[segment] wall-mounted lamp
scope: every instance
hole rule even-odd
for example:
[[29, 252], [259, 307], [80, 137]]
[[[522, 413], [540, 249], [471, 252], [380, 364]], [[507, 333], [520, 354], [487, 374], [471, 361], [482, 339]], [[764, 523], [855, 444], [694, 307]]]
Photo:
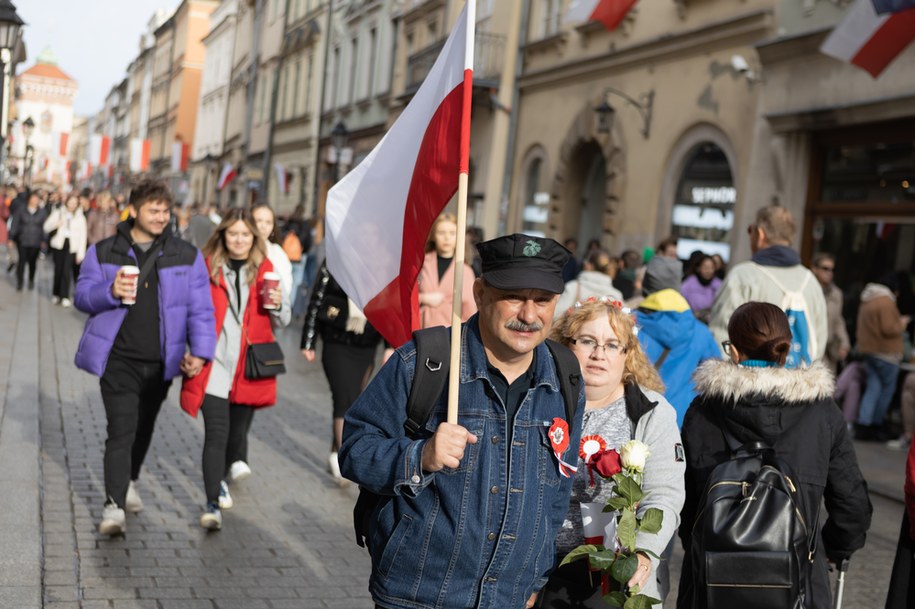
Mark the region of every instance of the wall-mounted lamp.
[[644, 94], [637, 100], [619, 90], [612, 88], [607, 88], [604, 93], [604, 101], [594, 110], [598, 115], [598, 119], [597, 132], [603, 134], [608, 134], [611, 132], [615, 115], [615, 109], [609, 104], [607, 99], [610, 94], [616, 95], [622, 98], [631, 105], [637, 109], [643, 120], [642, 134], [647, 140], [649, 137], [653, 106], [654, 89]]

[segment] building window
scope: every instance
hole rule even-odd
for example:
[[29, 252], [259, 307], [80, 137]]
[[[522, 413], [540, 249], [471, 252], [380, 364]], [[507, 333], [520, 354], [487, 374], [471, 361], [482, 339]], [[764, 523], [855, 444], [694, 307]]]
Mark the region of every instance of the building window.
[[694, 251], [701, 251], [708, 255], [719, 254], [726, 261], [730, 261], [730, 233], [733, 226], [736, 192], [729, 163], [722, 149], [712, 142], [704, 142], [694, 147], [689, 154], [678, 184], [672, 211], [672, 235], [678, 238], [678, 258], [686, 260]]
[[357, 77], [359, 69], [359, 43], [358, 38], [353, 38], [351, 42], [350, 54], [351, 56], [350, 75], [348, 103], [353, 103], [357, 98], [357, 93], [356, 89], [357, 83]]
[[305, 113], [312, 113], [312, 100], [313, 78], [313, 65], [314, 55], [310, 53], [307, 59], [305, 93]]
[[291, 112], [293, 116], [298, 116], [303, 113], [299, 103], [302, 98], [300, 94], [301, 71], [302, 67], [301, 57], [297, 57], [293, 68], [294, 78], [294, 84], [292, 90], [292, 94], [293, 96], [291, 106]]
[[369, 55], [367, 67], [368, 71], [368, 79], [366, 97], [371, 98], [375, 93], [375, 83], [376, 71], [378, 63], [378, 43], [377, 28], [373, 27], [370, 31], [369, 36]]
[[332, 72], [332, 82], [329, 92], [329, 100], [328, 109], [335, 109], [337, 106], [337, 102], [339, 91], [339, 81], [341, 51], [340, 47], [338, 46], [333, 49]]
[[541, 192], [540, 186], [543, 161], [541, 157], [535, 157], [530, 160], [524, 178], [524, 205], [522, 213], [522, 227], [521, 232], [528, 235], [545, 237], [548, 225], [550, 196], [548, 192]]
[[542, 14], [542, 20], [541, 37], [549, 37], [559, 32], [560, 28], [561, 20], [562, 0], [541, 0]]

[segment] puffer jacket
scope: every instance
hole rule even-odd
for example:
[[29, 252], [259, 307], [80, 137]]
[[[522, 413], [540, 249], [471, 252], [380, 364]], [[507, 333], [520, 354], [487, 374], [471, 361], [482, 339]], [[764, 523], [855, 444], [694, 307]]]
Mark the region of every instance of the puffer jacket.
[[48, 215], [48, 208], [39, 208], [32, 213], [25, 205], [20, 205], [12, 214], [11, 230], [9, 238], [17, 243], [20, 247], [40, 247], [44, 237], [44, 233], [43, 224]]
[[690, 608], [693, 577], [689, 551], [696, 510], [705, 491], [707, 479], [716, 465], [729, 459], [730, 455], [722, 430], [722, 425], [743, 443], [761, 441], [774, 448], [777, 456], [791, 467], [800, 483], [808, 511], [808, 521], [813, 521], [815, 512], [824, 502], [828, 516], [822, 525], [816, 547], [811, 597], [805, 609], [827, 609], [832, 606], [826, 559], [845, 559], [864, 545], [872, 511], [866, 484], [858, 465], [853, 445], [840, 411], [833, 400], [834, 384], [832, 373], [819, 361], [804, 369], [739, 367], [729, 360], [712, 360], [704, 363], [695, 374], [698, 396], [687, 412], [681, 432], [687, 459], [686, 496], [679, 533], [686, 551], [680, 583], [678, 609]]
[[677, 412], [677, 424], [682, 425], [685, 413], [696, 394], [692, 375], [699, 364], [708, 359], [720, 359], [720, 349], [708, 328], [695, 317], [684, 297], [671, 288], [652, 294], [643, 301], [636, 317], [639, 330], [638, 338], [649, 360], [656, 365], [666, 389], [665, 396]]
[[370, 323], [366, 322], [363, 333], [352, 332], [323, 321], [319, 316], [319, 312], [324, 306], [326, 301], [331, 300], [338, 306], [339, 314], [344, 316], [341, 322], [349, 317], [349, 306], [347, 296], [328, 270], [325, 262], [320, 268], [315, 285], [313, 289], [305, 319], [301, 341], [301, 350], [314, 350], [319, 336], [326, 343], [334, 343], [357, 347], [376, 347], [382, 339], [381, 335]]
[[[162, 245], [154, 268], [158, 275], [159, 332], [165, 381], [179, 375], [181, 360], [187, 350], [196, 357], [212, 361], [216, 344], [214, 308], [210, 292], [207, 269], [201, 253], [191, 245], [173, 237], [166, 231], [159, 239]], [[83, 262], [76, 288], [74, 303], [78, 309], [90, 315], [77, 350], [75, 361], [77, 367], [100, 377], [104, 374], [110, 352], [128, 311], [128, 306], [114, 297], [111, 291], [115, 276], [121, 266], [138, 264], [132, 248], [130, 234], [132, 219], [118, 224], [118, 234], [90, 247]]]
[[859, 353], [880, 356], [898, 363], [904, 351], [902, 334], [906, 327], [897, 308], [895, 295], [889, 288], [881, 284], [868, 283], [861, 294], [861, 305], [858, 311], [857, 326], [857, 349]]
[[85, 216], [79, 207], [72, 213], [63, 207], [57, 207], [50, 214], [43, 225], [44, 231], [48, 233], [56, 231], [49, 244], [52, 249], [61, 250], [68, 241], [69, 253], [75, 254], [77, 264], [81, 263], [87, 252], [87, 224]]

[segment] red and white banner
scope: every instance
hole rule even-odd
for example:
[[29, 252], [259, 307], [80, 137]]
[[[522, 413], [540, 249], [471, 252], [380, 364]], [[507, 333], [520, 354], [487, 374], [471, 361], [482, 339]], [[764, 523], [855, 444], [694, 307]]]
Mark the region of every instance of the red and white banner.
[[915, 38], [915, 8], [887, 14], [878, 14], [872, 0], [858, 0], [848, 11], [845, 17], [833, 30], [820, 47], [821, 52], [845, 62], [858, 66], [877, 78], [882, 72]]
[[456, 192], [460, 174], [468, 171], [475, 15], [475, 1], [468, 1], [430, 72], [412, 100], [382, 140], [363, 161], [329, 191], [326, 208], [326, 244], [328, 268], [345, 292], [364, 312], [368, 320], [391, 344], [398, 346], [410, 339], [412, 330], [419, 327], [417, 280], [423, 259], [425, 242], [434, 220]]
[[217, 189], [221, 191], [236, 177], [237, 173], [235, 168], [229, 163], [225, 163], [219, 177], [217, 184]]
[[129, 167], [132, 173], [141, 173], [147, 171], [149, 167], [150, 153], [150, 149], [151, 145], [150, 140], [146, 139], [133, 138], [130, 142]]
[[188, 169], [190, 153], [190, 145], [181, 141], [173, 142], [170, 168], [172, 172], [184, 172]]
[[107, 165], [109, 160], [110, 143], [111, 141], [109, 136], [95, 134], [90, 137], [90, 142], [89, 161], [91, 165], [98, 166]]
[[600, 21], [609, 32], [616, 29], [626, 16], [637, 0], [571, 0], [564, 17], [564, 22], [571, 23], [577, 23], [595, 21]]

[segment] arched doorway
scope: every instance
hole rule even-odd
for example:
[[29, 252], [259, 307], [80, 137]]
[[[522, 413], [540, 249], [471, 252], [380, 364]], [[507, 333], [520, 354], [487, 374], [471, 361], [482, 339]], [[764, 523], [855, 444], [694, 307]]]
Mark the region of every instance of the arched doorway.
[[582, 248], [594, 238], [602, 242], [604, 218], [606, 212], [607, 190], [607, 179], [606, 160], [600, 147], [595, 141], [589, 141], [578, 146], [573, 154], [569, 177], [569, 195], [565, 211], [565, 217], [568, 222], [568, 234], [562, 237], [575, 237]]

